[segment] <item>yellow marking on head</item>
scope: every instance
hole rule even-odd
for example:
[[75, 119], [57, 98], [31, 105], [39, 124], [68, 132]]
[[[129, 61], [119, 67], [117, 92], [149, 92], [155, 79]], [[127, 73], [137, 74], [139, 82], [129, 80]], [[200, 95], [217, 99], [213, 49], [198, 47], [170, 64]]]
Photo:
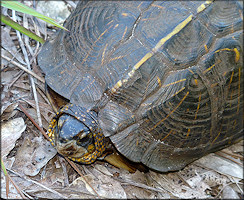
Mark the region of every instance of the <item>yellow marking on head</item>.
[[203, 74], [207, 73], [209, 71], [214, 67], [216, 67], [214, 66], [218, 64], [222, 61], [218, 60], [218, 62], [214, 64], [210, 67], [208, 68], [204, 71], [203, 70]]
[[197, 9], [197, 13], [201, 12], [207, 8], [205, 7], [211, 3], [213, 2], [211, 1], [205, 1], [204, 3], [200, 5]]
[[161, 81], [159, 77], [157, 75], [156, 79], [157, 77], [157, 81], [159, 85], [160, 88], [161, 86]]
[[197, 118], [197, 114], [199, 110], [200, 106], [201, 96], [201, 91], [199, 95], [197, 109], [195, 115], [195, 121]]
[[235, 56], [235, 62], [237, 63], [239, 61], [240, 57], [240, 53], [237, 48], [234, 48]]
[[186, 94], [179, 103], [166, 117], [161, 120], [156, 124], [154, 125], [152, 129], [148, 130], [150, 131], [154, 129], [160, 124], [164, 121], [174, 112], [175, 112], [175, 111], [182, 103], [188, 95], [189, 93], [189, 92], [188, 90]]
[[93, 144], [88, 145], [88, 149], [87, 147], [88, 152], [90, 152], [94, 151], [95, 147]]
[[207, 54], [209, 50], [208, 49], [208, 48], [206, 44], [205, 43], [204, 47]]
[[186, 137], [188, 137], [190, 133], [190, 129], [188, 129]]
[[176, 84], [180, 82], [186, 81], [186, 79], [181, 79], [179, 80], [168, 84], [161, 86], [164, 87], [168, 87], [168, 86]]

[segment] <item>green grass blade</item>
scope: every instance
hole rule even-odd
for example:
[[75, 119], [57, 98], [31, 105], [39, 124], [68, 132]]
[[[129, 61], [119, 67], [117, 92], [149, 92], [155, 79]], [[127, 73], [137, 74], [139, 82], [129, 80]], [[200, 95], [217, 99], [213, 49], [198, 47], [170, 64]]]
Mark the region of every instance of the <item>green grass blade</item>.
[[16, 30], [17, 30], [31, 38], [37, 41], [38, 41], [43, 44], [46, 41], [44, 40], [40, 37], [23, 27], [17, 23], [13, 21], [13, 20], [8, 17], [7, 17], [2, 14], [1, 15], [1, 20], [2, 22]]
[[20, 12], [28, 14], [39, 18], [53, 25], [63, 29], [67, 31], [69, 31], [68, 30], [59, 24], [53, 19], [44, 15], [25, 5], [17, 1], [1, 1], [1, 6], [14, 10]]

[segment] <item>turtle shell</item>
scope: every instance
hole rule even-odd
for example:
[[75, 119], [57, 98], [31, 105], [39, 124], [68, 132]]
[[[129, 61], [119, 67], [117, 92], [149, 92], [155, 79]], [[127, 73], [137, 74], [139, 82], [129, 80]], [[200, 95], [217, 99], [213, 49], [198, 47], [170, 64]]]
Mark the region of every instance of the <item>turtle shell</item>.
[[105, 137], [109, 137], [118, 151], [132, 161], [140, 162], [153, 169], [164, 172], [181, 169], [187, 164], [208, 153], [221, 149], [241, 138], [243, 131], [243, 62], [242, 57], [243, 39], [243, 3], [238, 1], [147, 1], [81, 1], [66, 21], [64, 25], [69, 31], [60, 30], [55, 38], [45, 43], [38, 57], [38, 62], [45, 75], [46, 82], [53, 90], [71, 102], [98, 113], [98, 123]]

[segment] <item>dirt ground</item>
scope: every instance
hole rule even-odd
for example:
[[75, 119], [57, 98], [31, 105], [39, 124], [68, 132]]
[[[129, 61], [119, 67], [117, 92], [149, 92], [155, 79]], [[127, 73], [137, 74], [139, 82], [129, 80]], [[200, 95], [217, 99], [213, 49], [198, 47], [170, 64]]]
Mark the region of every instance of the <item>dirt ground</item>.
[[[1, 170], [1, 197], [14, 199], [55, 198], [69, 198], [73, 199], [90, 198], [129, 198], [152, 199], [158, 198], [162, 199], [195, 198], [230, 198], [243, 199], [243, 141], [221, 151], [206, 156], [196, 161], [179, 171], [168, 173], [158, 173], [150, 170], [146, 173], [138, 171], [131, 173], [125, 170], [117, 168], [103, 161], [98, 161], [90, 165], [71, 164], [65, 159], [56, 153], [55, 149], [23, 111], [22, 107], [39, 126], [46, 132], [50, 121], [55, 114], [45, 94], [44, 75], [38, 65], [36, 57], [41, 48], [41, 44], [19, 33], [2, 23], [1, 28], [1, 143], [1, 153], [2, 164], [7, 170], [7, 178]], [[16, 12], [16, 18], [19, 23], [46, 40], [59, 29], [28, 15]], [[64, 5], [71, 11], [76, 4], [72, 1], [63, 1]], [[3, 8], [2, 13], [12, 17], [14, 12]], [[26, 5], [33, 6], [32, 1], [26, 1]], [[30, 67], [28, 71], [22, 69], [27, 69]]]

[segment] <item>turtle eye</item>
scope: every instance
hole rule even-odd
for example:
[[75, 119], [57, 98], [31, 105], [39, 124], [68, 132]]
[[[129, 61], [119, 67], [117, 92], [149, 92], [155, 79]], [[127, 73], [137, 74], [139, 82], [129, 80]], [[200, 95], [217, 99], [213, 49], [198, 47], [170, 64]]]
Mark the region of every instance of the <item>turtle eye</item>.
[[90, 136], [86, 136], [80, 139], [77, 139], [76, 141], [77, 145], [82, 146], [87, 146], [87, 145], [92, 143], [92, 138], [88, 137]]

